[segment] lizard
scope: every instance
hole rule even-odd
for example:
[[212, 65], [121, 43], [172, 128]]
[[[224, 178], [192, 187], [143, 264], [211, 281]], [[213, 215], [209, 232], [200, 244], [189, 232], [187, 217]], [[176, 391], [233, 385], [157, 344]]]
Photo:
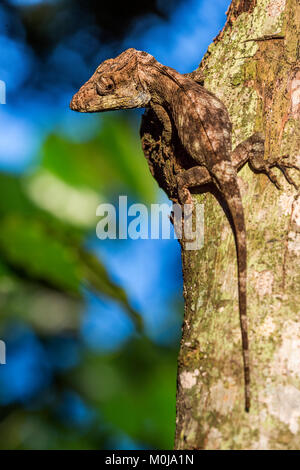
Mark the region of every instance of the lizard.
[[195, 80], [194, 72], [184, 75], [169, 67], [162, 65], [149, 53], [130, 48], [115, 58], [106, 60], [99, 65], [91, 77], [71, 99], [70, 109], [80, 112], [100, 112], [123, 109], [138, 108], [146, 108], [140, 131], [143, 150], [148, 162], [151, 172], [170, 199], [181, 204], [192, 204], [191, 193], [200, 190], [217, 191], [221, 203], [225, 206], [234, 234], [237, 257], [239, 313], [241, 331], [245, 396], [245, 410], [250, 411], [250, 365], [247, 318], [247, 265], [246, 232], [244, 211], [237, 177], [237, 173], [247, 161], [254, 171], [266, 173], [273, 183], [280, 189], [280, 185], [272, 169], [277, 166], [282, 172], [289, 183], [297, 186], [288, 172], [288, 168], [300, 168], [286, 160], [287, 156], [264, 160], [264, 138], [262, 133], [256, 133], [240, 144], [232, 152], [232, 124], [226, 107], [220, 99]]

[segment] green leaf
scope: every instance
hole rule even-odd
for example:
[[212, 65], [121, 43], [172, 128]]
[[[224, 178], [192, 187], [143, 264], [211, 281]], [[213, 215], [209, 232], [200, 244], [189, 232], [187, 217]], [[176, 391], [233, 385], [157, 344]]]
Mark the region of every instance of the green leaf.
[[132, 124], [121, 116], [114, 114], [112, 118], [110, 114], [101, 116], [99, 135], [87, 142], [81, 143], [71, 142], [61, 136], [53, 135], [49, 136], [42, 149], [42, 167], [71, 185], [78, 188], [90, 188], [105, 194], [109, 197], [115, 196], [116, 192], [129, 193], [144, 201], [153, 201], [157, 188], [156, 184], [152, 178], [142, 151], [138, 133], [138, 123]]
[[109, 355], [86, 355], [82, 365], [71, 373], [70, 378], [75, 388], [86, 401], [99, 410], [107, 422], [132, 438], [155, 448], [169, 449], [173, 444], [175, 426], [176, 396], [176, 350], [169, 350], [158, 346], [145, 339], [131, 340], [120, 352]]
[[137, 328], [141, 331], [142, 323], [140, 315], [130, 306], [125, 291], [111, 280], [104, 266], [96, 256], [84, 249], [75, 241], [70, 238], [64, 239], [51, 230], [39, 220], [27, 218], [17, 215], [11, 215], [2, 219], [2, 228], [0, 234], [0, 254], [7, 264], [24, 277], [45, 283], [55, 288], [74, 294], [80, 295], [82, 284], [95, 290], [98, 294], [108, 296], [121, 304], [134, 322]]
[[0, 248], [1, 254], [8, 264], [27, 276], [34, 279], [46, 282], [54, 287], [74, 293], [78, 292], [80, 281], [80, 272], [76, 253], [66, 245], [64, 245], [47, 230], [47, 227], [37, 220], [23, 217], [18, 215], [11, 215], [4, 218], [1, 222], [2, 226], [0, 234]]

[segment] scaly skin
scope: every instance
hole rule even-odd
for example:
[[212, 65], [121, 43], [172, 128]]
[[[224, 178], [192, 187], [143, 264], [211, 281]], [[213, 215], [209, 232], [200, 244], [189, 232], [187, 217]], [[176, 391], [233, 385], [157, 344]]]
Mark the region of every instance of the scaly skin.
[[194, 74], [181, 75], [173, 69], [162, 65], [146, 52], [128, 49], [117, 57], [102, 62], [91, 77], [74, 96], [70, 105], [71, 109], [81, 112], [102, 112], [111, 110], [147, 107], [146, 113], [143, 117], [141, 132], [143, 149], [153, 175], [171, 199], [182, 204], [192, 203], [190, 190], [209, 184], [214, 186], [228, 211], [235, 237], [237, 255], [239, 306], [244, 367], [245, 393], [245, 410], [250, 411], [250, 371], [247, 324], [247, 266], [246, 233], [243, 207], [237, 179], [237, 171], [248, 161], [254, 170], [266, 173], [278, 188], [279, 184], [271, 168], [278, 166], [290, 183], [295, 185], [286, 168], [297, 168], [279, 157], [271, 162], [264, 160], [264, 140], [262, 135], [257, 133], [241, 144], [232, 153], [231, 142], [232, 127], [226, 107], [219, 99], [194, 80]]

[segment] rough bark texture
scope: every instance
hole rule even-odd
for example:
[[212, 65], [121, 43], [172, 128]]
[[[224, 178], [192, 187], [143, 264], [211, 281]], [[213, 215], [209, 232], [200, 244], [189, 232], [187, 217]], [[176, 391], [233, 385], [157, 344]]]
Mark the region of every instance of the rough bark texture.
[[[300, 243], [300, 203], [295, 190], [281, 178], [283, 188], [281, 192], [263, 175], [256, 175], [246, 166], [238, 175], [245, 211], [248, 242], [248, 309], [252, 378], [252, 405], [250, 413], [245, 413], [241, 345], [238, 310], [235, 246], [230, 226], [219, 204], [210, 193], [194, 197], [205, 205], [205, 242], [202, 250], [182, 252], [184, 283], [185, 313], [178, 374], [176, 449], [300, 449], [300, 321], [299, 310], [300, 288], [299, 265]], [[300, 40], [300, 8], [298, 0], [234, 0], [229, 8], [227, 24], [210, 47], [199, 68], [199, 75], [204, 75], [204, 85], [218, 96], [228, 108], [233, 125], [233, 147], [257, 131], [264, 132], [266, 139], [266, 157], [290, 153], [300, 164]], [[279, 39], [271, 38], [275, 34]], [[248, 39], [265, 39], [253, 41]]]

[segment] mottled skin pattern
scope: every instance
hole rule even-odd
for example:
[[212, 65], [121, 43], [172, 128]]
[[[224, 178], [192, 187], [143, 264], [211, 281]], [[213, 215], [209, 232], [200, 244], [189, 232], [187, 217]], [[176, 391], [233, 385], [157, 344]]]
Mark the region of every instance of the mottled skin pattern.
[[100, 65], [92, 76], [73, 97], [70, 106], [73, 110], [83, 112], [101, 112], [110, 110], [146, 107], [147, 109], [142, 119], [141, 134], [143, 149], [153, 175], [172, 200], [181, 204], [192, 203], [191, 191], [208, 191], [217, 192], [218, 198], [226, 210], [234, 232], [237, 252], [240, 323], [241, 324], [245, 387], [245, 410], [250, 411], [250, 372], [247, 325], [246, 283], [247, 273], [246, 233], [243, 208], [239, 187], [237, 181], [237, 171], [248, 161], [254, 170], [266, 173], [279, 188], [279, 184], [271, 168], [276, 166], [280, 168], [289, 182], [295, 184], [286, 169], [295, 166], [283, 161], [284, 157], [275, 159], [271, 162], [264, 160], [264, 143], [263, 136], [257, 133], [241, 144], [232, 153], [231, 142], [232, 127], [226, 107], [219, 99], [194, 80], [194, 74], [181, 75], [176, 71], [157, 62], [154, 57], [147, 53], [133, 49], [128, 49], [116, 58], [107, 60]]

